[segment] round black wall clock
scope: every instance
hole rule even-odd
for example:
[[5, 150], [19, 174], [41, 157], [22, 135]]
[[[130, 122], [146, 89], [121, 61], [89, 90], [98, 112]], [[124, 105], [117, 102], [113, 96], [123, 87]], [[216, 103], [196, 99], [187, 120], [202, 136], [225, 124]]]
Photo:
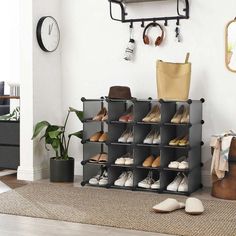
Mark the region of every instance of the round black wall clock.
[[60, 40], [60, 32], [59, 27], [57, 22], [53, 17], [49, 16], [45, 16], [40, 19], [37, 25], [37, 29], [36, 31], [38, 43], [41, 49], [46, 52], [52, 52], [56, 50], [59, 44]]

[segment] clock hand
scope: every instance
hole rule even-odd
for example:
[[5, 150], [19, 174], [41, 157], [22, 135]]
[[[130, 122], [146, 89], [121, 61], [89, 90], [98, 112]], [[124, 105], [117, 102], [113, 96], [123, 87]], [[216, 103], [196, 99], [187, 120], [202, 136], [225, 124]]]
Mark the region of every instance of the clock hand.
[[53, 22], [50, 26], [49, 24], [49, 36], [51, 34], [53, 27]]

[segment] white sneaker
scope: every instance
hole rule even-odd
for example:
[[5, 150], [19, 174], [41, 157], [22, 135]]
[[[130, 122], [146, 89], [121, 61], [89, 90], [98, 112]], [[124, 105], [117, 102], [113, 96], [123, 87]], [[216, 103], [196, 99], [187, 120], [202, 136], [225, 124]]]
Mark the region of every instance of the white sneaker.
[[154, 180], [149, 176], [148, 175], [145, 179], [138, 183], [138, 187], [147, 189], [151, 188], [151, 186], [154, 182]]
[[161, 138], [159, 132], [155, 132], [153, 140], [153, 144], [160, 144], [161, 142]]
[[179, 163], [178, 169], [182, 169], [182, 170], [190, 168], [189, 167], [189, 163], [187, 161], [183, 161]]
[[102, 186], [104, 186], [108, 184], [108, 172], [105, 170], [103, 173], [103, 174], [100, 179], [99, 181], [99, 185]]
[[183, 177], [181, 177], [180, 173], [178, 173], [175, 179], [167, 186], [167, 190], [170, 191], [177, 191], [180, 184], [183, 179]]
[[187, 176], [184, 175], [184, 177], [181, 182], [178, 188], [178, 191], [181, 192], [187, 192], [188, 190], [188, 180]]
[[151, 189], [160, 189], [160, 180], [158, 180], [151, 185]]
[[153, 142], [155, 131], [153, 128], [148, 134], [144, 140], [143, 143], [146, 144], [153, 144]]
[[115, 164], [120, 165], [124, 165], [125, 163], [125, 159], [127, 158], [120, 157], [122, 158], [117, 158], [115, 162]]
[[97, 175], [93, 177], [89, 180], [89, 184], [94, 185], [98, 185], [99, 183], [99, 181], [102, 175], [103, 174], [101, 169], [100, 169], [97, 174]]
[[100, 175], [97, 175], [95, 176], [89, 180], [89, 184], [94, 185], [98, 185], [100, 177]]
[[115, 186], [122, 186], [120, 187], [124, 186], [125, 182], [126, 182], [127, 178], [128, 177], [127, 172], [123, 172], [119, 177], [114, 183]]
[[125, 162], [124, 165], [133, 165], [134, 163], [134, 159], [132, 158], [125, 158]]
[[133, 173], [130, 171], [128, 171], [127, 174], [127, 179], [124, 186], [128, 187], [132, 187], [133, 185]]

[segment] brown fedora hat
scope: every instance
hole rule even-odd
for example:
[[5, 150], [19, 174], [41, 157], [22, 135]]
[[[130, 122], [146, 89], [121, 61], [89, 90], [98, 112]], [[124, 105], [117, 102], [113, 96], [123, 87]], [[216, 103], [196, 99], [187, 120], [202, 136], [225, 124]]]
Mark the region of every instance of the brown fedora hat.
[[114, 86], [110, 87], [109, 91], [108, 98], [113, 99], [132, 99], [130, 88], [125, 86]]

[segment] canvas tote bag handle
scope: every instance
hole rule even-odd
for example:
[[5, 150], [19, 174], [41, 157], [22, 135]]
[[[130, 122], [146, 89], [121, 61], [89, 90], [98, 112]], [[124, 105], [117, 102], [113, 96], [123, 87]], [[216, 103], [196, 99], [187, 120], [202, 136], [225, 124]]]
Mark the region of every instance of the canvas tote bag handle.
[[189, 61], [190, 54], [189, 51], [186, 55], [185, 63], [188, 63]]

